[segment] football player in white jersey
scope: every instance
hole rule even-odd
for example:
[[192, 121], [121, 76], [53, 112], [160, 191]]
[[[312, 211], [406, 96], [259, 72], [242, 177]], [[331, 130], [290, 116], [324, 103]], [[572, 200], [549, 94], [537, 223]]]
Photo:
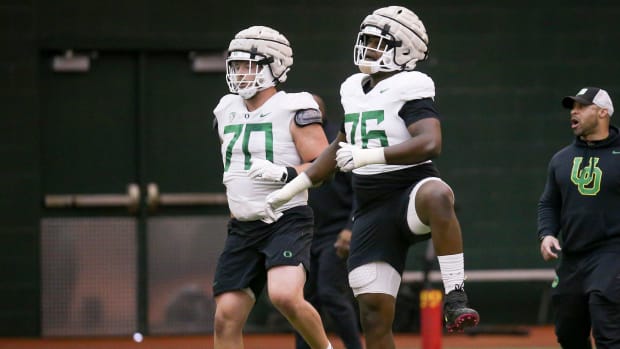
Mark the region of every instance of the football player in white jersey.
[[359, 302], [367, 349], [394, 349], [392, 330], [396, 299], [409, 246], [415, 242], [431, 238], [438, 258], [445, 290], [444, 314], [448, 331], [460, 331], [479, 322], [479, 314], [468, 306], [464, 286], [464, 263], [461, 231], [454, 209], [454, 195], [449, 185], [439, 178], [439, 172], [431, 161], [441, 153], [442, 139], [439, 114], [434, 102], [435, 89], [432, 79], [423, 73], [413, 70], [417, 61], [425, 59], [428, 51], [428, 38], [424, 25], [416, 14], [404, 7], [392, 6], [378, 9], [364, 19], [354, 47], [354, 61], [362, 73], [351, 75], [341, 86], [341, 101], [345, 112], [343, 124], [339, 136], [319, 157], [312, 166], [281, 189], [268, 196], [265, 209], [269, 215], [299, 192], [323, 180], [336, 168], [353, 172], [353, 184], [358, 206], [355, 216], [348, 264], [350, 285]]
[[321, 126], [321, 113], [312, 95], [308, 93], [288, 93], [275, 89], [277, 84], [284, 82], [293, 62], [292, 50], [285, 36], [270, 27], [254, 26], [239, 32], [229, 44], [226, 79], [231, 93], [224, 96], [214, 110], [216, 127], [221, 143], [221, 150], [224, 168], [223, 179], [226, 189], [231, 218], [224, 250], [219, 257], [213, 284], [216, 305], [214, 339], [216, 349], [243, 349], [242, 331], [256, 299], [266, 284], [270, 300], [313, 349], [332, 348], [325, 333], [321, 319], [315, 308], [304, 299], [303, 291], [309, 260], [314, 220], [311, 208], [307, 204], [307, 191], [300, 191], [273, 213], [274, 218], [268, 217], [263, 207], [266, 196], [292, 180], [307, 167], [328, 145]]

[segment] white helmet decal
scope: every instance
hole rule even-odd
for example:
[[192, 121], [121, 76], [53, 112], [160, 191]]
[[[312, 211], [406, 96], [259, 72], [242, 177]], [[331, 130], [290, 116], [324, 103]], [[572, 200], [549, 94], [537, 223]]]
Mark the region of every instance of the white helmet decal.
[[[289, 42], [284, 35], [271, 28], [263, 26], [253, 26], [237, 33], [229, 45], [228, 51], [226, 79], [231, 93], [236, 93], [247, 99], [252, 97], [256, 92], [285, 81], [288, 73], [293, 63], [293, 54]], [[239, 70], [241, 61], [247, 64], [247, 71], [244, 66], [241, 72]]]
[[[370, 74], [380, 71], [414, 70], [417, 61], [425, 59], [427, 55], [429, 40], [423, 23], [416, 14], [404, 7], [398, 6], [390, 6], [375, 10], [372, 14], [367, 16], [362, 22], [354, 49], [354, 62], [362, 72]], [[372, 36], [378, 38], [369, 46], [367, 40]], [[367, 56], [370, 51], [376, 52], [371, 57]]]

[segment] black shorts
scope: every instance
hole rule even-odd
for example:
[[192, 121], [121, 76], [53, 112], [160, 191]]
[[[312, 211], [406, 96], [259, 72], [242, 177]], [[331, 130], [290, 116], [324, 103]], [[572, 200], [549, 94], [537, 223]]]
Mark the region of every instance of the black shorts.
[[224, 248], [218, 260], [213, 285], [214, 296], [225, 292], [251, 288], [257, 297], [262, 291], [266, 282], [267, 270], [275, 266], [289, 265], [294, 266], [301, 264], [308, 270], [310, 257], [310, 249], [312, 240], [314, 219], [312, 209], [308, 206], [298, 206], [285, 211], [282, 217], [276, 222], [272, 224], [267, 224], [261, 221], [242, 222], [232, 218], [228, 224], [228, 234]]
[[[367, 182], [360, 185], [369, 188], [356, 191], [359, 206], [355, 213], [352, 238], [348, 266], [349, 271], [366, 264], [379, 261], [386, 262], [396, 269], [401, 275], [404, 270], [409, 247], [416, 242], [428, 240], [432, 234], [415, 235], [410, 231], [407, 221], [407, 214], [410, 193], [418, 182], [427, 177], [436, 177], [440, 175], [433, 166], [422, 165], [418, 168], [413, 168], [374, 176], [371, 181], [381, 183], [373, 187], [369, 178], [361, 178]], [[359, 182], [361, 176], [354, 176]]]

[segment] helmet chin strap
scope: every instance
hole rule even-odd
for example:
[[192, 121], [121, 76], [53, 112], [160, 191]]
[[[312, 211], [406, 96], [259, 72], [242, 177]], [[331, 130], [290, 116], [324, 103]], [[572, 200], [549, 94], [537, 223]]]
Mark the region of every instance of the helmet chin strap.
[[378, 72], [380, 67], [376, 65], [359, 65], [358, 67], [361, 73], [368, 74], [370, 75], [375, 73]]
[[391, 50], [386, 51], [375, 61], [363, 60], [358, 63], [358, 67], [361, 72], [367, 74], [373, 74], [381, 71], [386, 72], [395, 71], [399, 71], [403, 68], [394, 63], [393, 57], [395, 53], [393, 48], [389, 49]]
[[255, 96], [258, 91], [259, 90], [255, 87], [251, 87], [251, 88], [242, 89], [238, 91], [239, 96], [240, 96], [244, 99], [249, 99]]

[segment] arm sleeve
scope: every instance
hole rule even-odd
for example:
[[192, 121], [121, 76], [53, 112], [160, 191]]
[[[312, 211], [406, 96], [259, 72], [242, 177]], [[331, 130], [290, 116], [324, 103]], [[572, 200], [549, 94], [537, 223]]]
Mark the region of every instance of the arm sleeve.
[[540, 198], [537, 211], [538, 215], [537, 224], [538, 222], [538, 237], [540, 241], [547, 235], [557, 236], [560, 229], [561, 194], [558, 189], [555, 178], [552, 161], [549, 166], [548, 171], [547, 178], [544, 190]]
[[322, 119], [322, 115], [319, 109], [301, 109], [296, 112], [294, 119], [297, 126], [302, 127], [312, 124], [321, 124], [323, 123]]
[[399, 112], [399, 116], [405, 121], [406, 127], [422, 119], [432, 117], [436, 118], [440, 118], [439, 112], [432, 98], [423, 98], [421, 99], [411, 100], [406, 102], [402, 107]]

